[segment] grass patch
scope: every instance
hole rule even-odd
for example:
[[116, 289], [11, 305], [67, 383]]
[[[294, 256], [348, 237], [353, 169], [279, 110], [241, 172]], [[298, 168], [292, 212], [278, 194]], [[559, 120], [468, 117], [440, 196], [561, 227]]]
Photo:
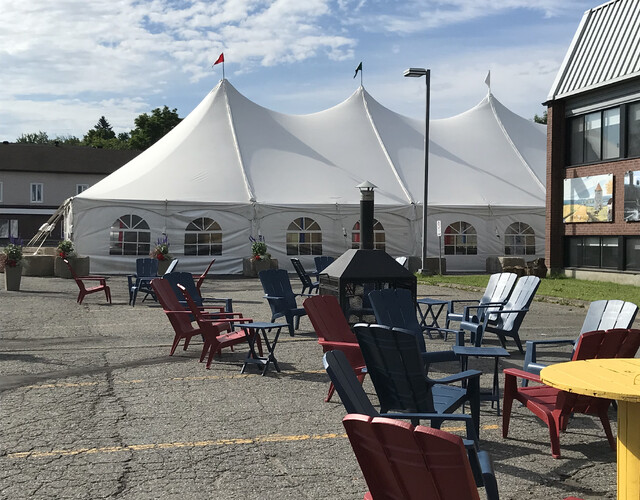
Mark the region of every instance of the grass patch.
[[[537, 295], [568, 299], [576, 299], [590, 302], [603, 299], [610, 300], [618, 299], [640, 304], [640, 288], [632, 285], [624, 285], [608, 282], [597, 281], [579, 280], [561, 275], [542, 279]], [[485, 288], [489, 279], [489, 275], [441, 275], [423, 277], [418, 274], [418, 283], [430, 285], [443, 285], [452, 284]]]

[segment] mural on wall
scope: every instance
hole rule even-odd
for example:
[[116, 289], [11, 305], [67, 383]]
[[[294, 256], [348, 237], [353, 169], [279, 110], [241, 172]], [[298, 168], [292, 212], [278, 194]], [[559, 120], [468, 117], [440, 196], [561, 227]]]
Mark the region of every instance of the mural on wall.
[[613, 218], [613, 174], [607, 174], [593, 176], [564, 179], [564, 194], [563, 221], [566, 223], [611, 222]]
[[640, 171], [629, 171], [625, 173], [624, 182], [624, 217], [625, 221], [640, 221]]

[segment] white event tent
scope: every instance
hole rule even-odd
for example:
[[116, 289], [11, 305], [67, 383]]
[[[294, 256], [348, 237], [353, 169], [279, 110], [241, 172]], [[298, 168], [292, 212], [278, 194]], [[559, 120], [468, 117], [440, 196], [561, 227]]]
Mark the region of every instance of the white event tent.
[[[242, 95], [224, 78], [178, 126], [147, 150], [110, 175], [71, 200], [65, 215], [65, 227], [79, 254], [91, 257], [92, 272], [125, 273], [132, 272], [135, 255], [122, 255], [117, 243], [138, 237], [146, 231], [152, 245], [162, 235], [167, 234], [172, 254], [180, 259], [180, 270], [199, 272], [212, 257], [208, 255], [184, 256], [185, 232], [189, 223], [206, 218], [216, 221], [222, 234], [222, 254], [216, 256], [215, 273], [242, 273], [242, 258], [250, 256], [250, 236], [264, 235], [270, 253], [282, 267], [292, 269], [286, 243], [292, 222], [302, 217], [314, 220], [321, 234], [322, 254], [338, 256], [351, 246], [352, 231], [359, 218], [360, 194], [356, 186], [366, 180], [375, 185], [375, 217], [384, 229], [387, 252], [393, 256], [421, 256], [422, 206], [424, 183], [424, 122], [400, 115], [379, 104], [361, 86], [344, 102], [324, 111], [307, 115], [286, 115], [262, 107]], [[455, 117], [430, 121], [428, 256], [438, 256], [440, 243], [436, 235], [436, 221], [440, 220], [443, 234], [449, 225], [462, 221], [472, 225], [477, 235], [477, 255], [446, 255], [448, 271], [484, 271], [486, 257], [505, 255], [505, 232], [512, 223], [526, 223], [535, 233], [535, 258], [544, 255], [546, 128], [511, 112], [490, 93], [477, 106]], [[301, 255], [304, 267], [313, 268], [313, 255]], [[128, 236], [117, 229], [131, 223]]]

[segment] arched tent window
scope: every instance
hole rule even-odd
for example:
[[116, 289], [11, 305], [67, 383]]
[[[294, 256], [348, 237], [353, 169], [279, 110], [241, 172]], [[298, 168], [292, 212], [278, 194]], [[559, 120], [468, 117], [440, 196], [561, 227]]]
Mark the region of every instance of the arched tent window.
[[287, 255], [322, 255], [322, 235], [321, 228], [315, 220], [307, 217], [301, 217], [294, 220], [288, 227], [286, 237], [286, 241]]
[[148, 256], [150, 249], [150, 228], [146, 221], [139, 216], [133, 214], [130, 214], [119, 217], [113, 224], [110, 230], [110, 242], [109, 255], [143, 255]]
[[504, 246], [505, 255], [535, 255], [535, 233], [532, 227], [525, 223], [520, 222], [516, 222], [510, 225], [509, 225], [505, 232], [504, 242], [505, 248]]
[[475, 228], [469, 223], [462, 221], [458, 221], [448, 226], [445, 231], [444, 240], [444, 249], [445, 255], [477, 255], [477, 234]]
[[221, 226], [211, 218], [201, 217], [190, 222], [186, 228], [184, 242], [184, 255], [222, 255], [222, 231]]
[[[385, 250], [385, 237], [384, 228], [382, 224], [376, 219], [373, 220], [374, 240], [374, 248], [380, 250]], [[352, 236], [352, 249], [360, 249], [360, 221], [358, 221], [353, 225]]]

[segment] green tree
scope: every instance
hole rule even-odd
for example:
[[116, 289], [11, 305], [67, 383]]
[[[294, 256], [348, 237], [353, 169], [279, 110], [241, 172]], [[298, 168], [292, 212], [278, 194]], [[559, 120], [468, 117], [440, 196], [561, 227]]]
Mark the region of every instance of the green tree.
[[58, 145], [62, 144], [75, 146], [80, 144], [80, 139], [74, 136], [70, 135], [57, 136], [54, 138], [50, 138], [46, 132], [40, 131], [39, 132], [23, 134], [14, 142], [18, 143], [39, 144]]
[[129, 143], [132, 149], [138, 149], [142, 150], [146, 149], [156, 142], [177, 125], [181, 122], [176, 109], [170, 110], [166, 105], [162, 108], [157, 108], [152, 111], [150, 116], [146, 113], [140, 115], [134, 120], [136, 128], [131, 131]]
[[547, 111], [545, 110], [542, 116], [540, 116], [537, 114], [534, 115], [534, 122], [547, 125]]
[[16, 143], [41, 144], [49, 144], [52, 142], [49, 138], [47, 133], [42, 131], [38, 131], [37, 133], [32, 133], [22, 134], [20, 137], [16, 139]]

